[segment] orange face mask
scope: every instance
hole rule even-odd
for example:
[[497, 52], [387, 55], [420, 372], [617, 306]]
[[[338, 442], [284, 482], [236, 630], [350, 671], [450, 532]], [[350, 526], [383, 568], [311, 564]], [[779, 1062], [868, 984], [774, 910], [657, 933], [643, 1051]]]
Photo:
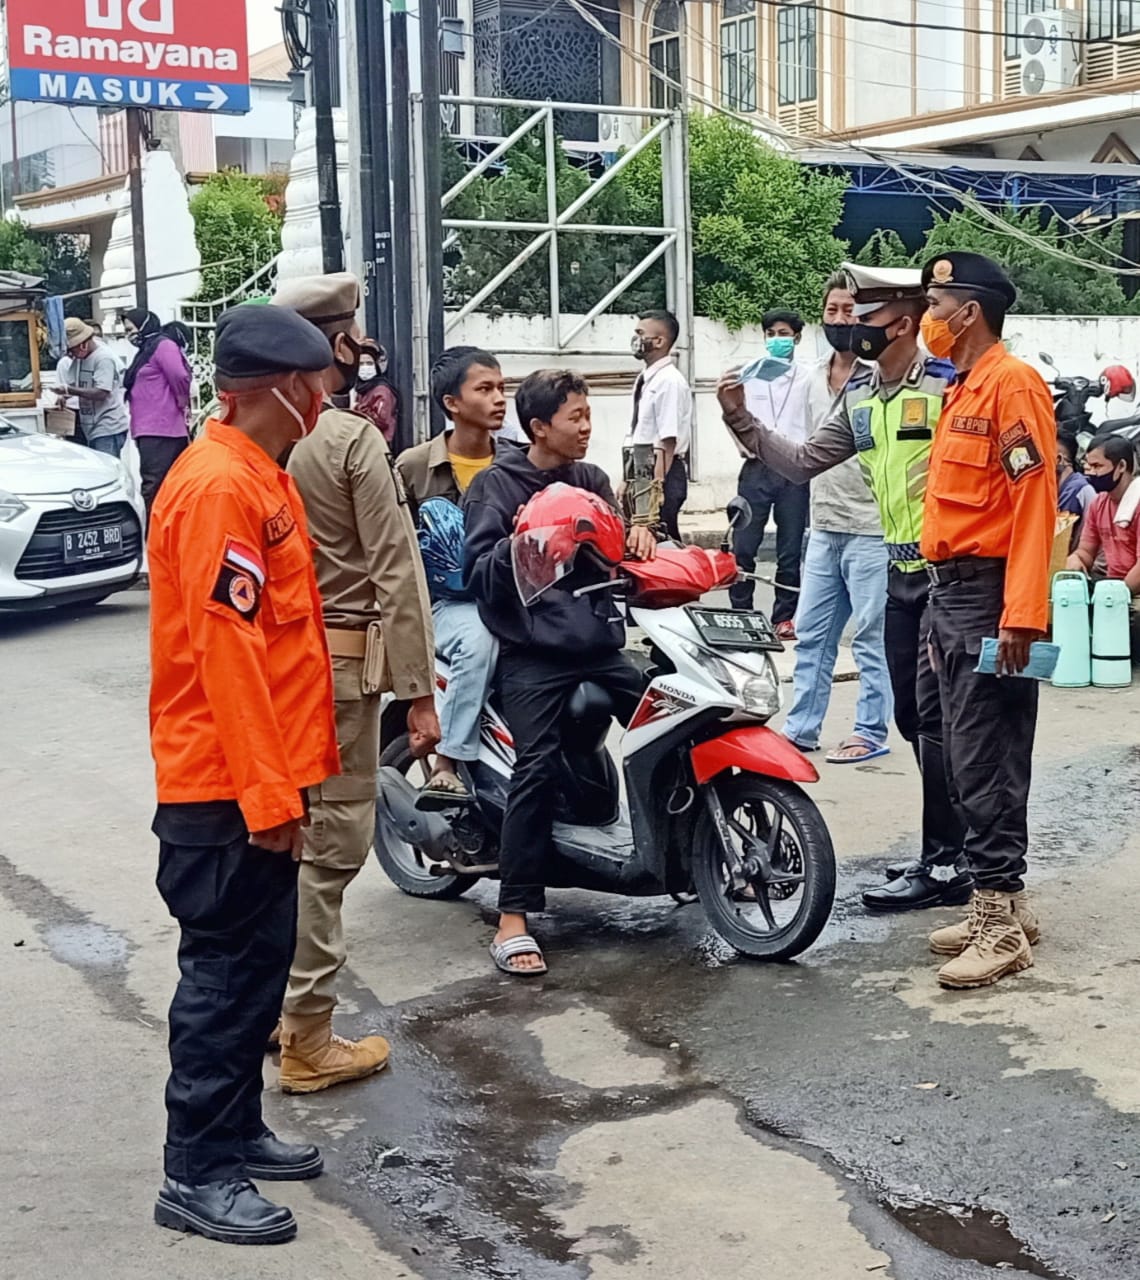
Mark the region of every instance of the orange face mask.
[[[949, 359], [954, 347], [961, 334], [953, 332], [948, 319], [935, 319], [928, 310], [923, 314], [920, 325], [920, 333], [924, 344], [932, 356], [941, 359]], [[964, 309], [963, 305], [949, 319], [956, 317]]]

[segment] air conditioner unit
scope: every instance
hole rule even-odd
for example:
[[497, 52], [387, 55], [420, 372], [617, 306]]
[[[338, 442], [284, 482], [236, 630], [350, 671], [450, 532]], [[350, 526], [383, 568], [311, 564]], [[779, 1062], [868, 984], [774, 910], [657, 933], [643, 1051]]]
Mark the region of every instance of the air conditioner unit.
[[598, 118], [598, 141], [602, 150], [609, 152], [632, 148], [650, 127], [658, 121], [654, 119], [634, 116], [601, 113]]
[[1025, 16], [1021, 21], [1018, 68], [1020, 93], [1025, 96], [1034, 96], [1070, 87], [1078, 82], [1081, 62], [1080, 53], [1081, 15], [1075, 10], [1049, 10]]

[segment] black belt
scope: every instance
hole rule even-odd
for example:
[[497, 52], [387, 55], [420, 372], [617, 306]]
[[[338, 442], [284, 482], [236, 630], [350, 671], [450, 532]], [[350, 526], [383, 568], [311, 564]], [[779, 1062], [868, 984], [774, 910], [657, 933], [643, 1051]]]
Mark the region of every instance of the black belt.
[[972, 557], [966, 556], [940, 562], [927, 562], [926, 571], [932, 585], [937, 586], [966, 581], [983, 576], [992, 577], [1004, 572], [1007, 561], [1003, 558]]

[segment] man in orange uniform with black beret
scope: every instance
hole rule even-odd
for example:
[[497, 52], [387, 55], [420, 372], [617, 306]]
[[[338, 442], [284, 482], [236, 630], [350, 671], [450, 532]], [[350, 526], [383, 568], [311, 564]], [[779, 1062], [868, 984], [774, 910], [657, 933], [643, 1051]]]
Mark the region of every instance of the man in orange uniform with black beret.
[[[1001, 338], [1005, 316], [1017, 295], [998, 263], [975, 253], [953, 252], [933, 258], [922, 271], [929, 305], [922, 322], [922, 337], [933, 356], [952, 360], [958, 375], [947, 388], [933, 447], [925, 501], [921, 547], [930, 579], [931, 644], [943, 702], [946, 764], [967, 831], [964, 849], [977, 886], [966, 921], [931, 935], [932, 951], [951, 957], [938, 973], [940, 984], [953, 988], [982, 987], [1031, 966], [1040, 926], [1025, 899], [1027, 809], [1038, 702], [1038, 682], [1016, 676], [1029, 665], [1030, 644], [1047, 631], [1048, 570], [1056, 520], [1055, 423], [1051, 393], [1038, 373], [1005, 350]], [[983, 638], [998, 639], [997, 675], [976, 673]]]
[[261, 1115], [262, 1053], [281, 1006], [295, 943], [298, 866], [306, 789], [339, 772], [330, 668], [303, 504], [277, 457], [315, 425], [324, 400], [322, 374], [332, 360], [327, 339], [292, 310], [245, 305], [225, 313], [218, 322], [215, 355], [217, 385], [224, 410], [172, 467], [153, 509], [149, 541], [151, 592], [151, 732], [159, 801], [153, 828], [160, 841], [158, 889], [180, 927], [179, 982], [169, 1014], [170, 1075], [165, 1094], [168, 1117], [164, 1182], [154, 1211], [158, 1224], [230, 1243], [271, 1245], [297, 1233], [292, 1212], [260, 1196], [250, 1179], [295, 1180], [318, 1176], [323, 1166], [317, 1147], [283, 1144], [267, 1129]]

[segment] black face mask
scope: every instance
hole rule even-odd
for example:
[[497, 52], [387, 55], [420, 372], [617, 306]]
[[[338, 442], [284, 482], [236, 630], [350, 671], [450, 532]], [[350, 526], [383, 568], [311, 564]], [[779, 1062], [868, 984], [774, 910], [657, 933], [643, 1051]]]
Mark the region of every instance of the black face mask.
[[836, 353], [849, 353], [853, 348], [853, 338], [855, 326], [848, 324], [840, 324], [824, 323], [823, 328], [826, 340]]
[[344, 340], [354, 352], [355, 360], [350, 364], [334, 357], [334, 366], [343, 379], [344, 385], [339, 394], [347, 394], [356, 388], [359, 378], [359, 364], [362, 348], [357, 342], [348, 335], [344, 334]]
[[879, 326], [863, 323], [857, 323], [851, 326], [851, 349], [858, 358], [869, 361], [877, 361], [895, 339], [888, 335], [886, 326]]

